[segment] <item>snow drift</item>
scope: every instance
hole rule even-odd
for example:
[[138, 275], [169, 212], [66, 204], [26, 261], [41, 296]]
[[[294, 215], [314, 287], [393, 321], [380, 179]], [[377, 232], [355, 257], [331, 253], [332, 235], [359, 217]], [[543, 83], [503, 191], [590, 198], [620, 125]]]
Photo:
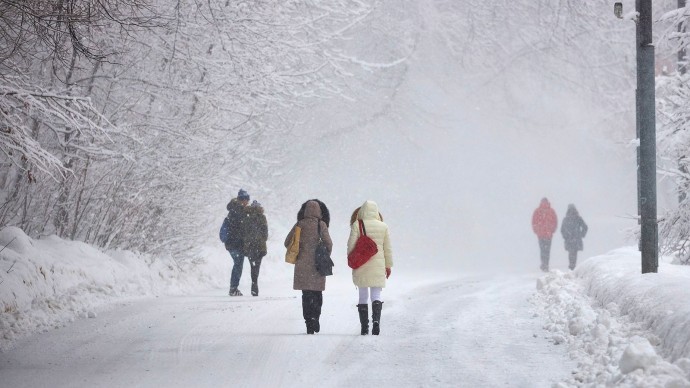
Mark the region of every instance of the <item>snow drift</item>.
[[54, 236], [39, 240], [28, 237], [22, 230], [15, 227], [6, 227], [0, 231], [0, 313], [0, 350], [7, 350], [18, 339], [30, 334], [62, 326], [78, 318], [94, 317], [101, 306], [133, 298], [148, 297], [165, 294], [179, 294], [198, 289], [224, 286], [227, 271], [228, 261], [216, 255], [209, 255], [208, 259], [194, 263], [177, 263], [173, 257], [158, 258], [121, 250], [103, 252], [87, 244], [75, 241], [66, 241]]
[[533, 298], [538, 314], [543, 317], [549, 340], [556, 345], [567, 344], [571, 357], [578, 361], [578, 366], [564, 385], [649, 386], [690, 386], [690, 309], [687, 304], [690, 292], [687, 288], [690, 268], [661, 263], [658, 274], [640, 274], [640, 254], [635, 248], [623, 248], [584, 261], [575, 271], [567, 273], [554, 271], [537, 280], [537, 293]]

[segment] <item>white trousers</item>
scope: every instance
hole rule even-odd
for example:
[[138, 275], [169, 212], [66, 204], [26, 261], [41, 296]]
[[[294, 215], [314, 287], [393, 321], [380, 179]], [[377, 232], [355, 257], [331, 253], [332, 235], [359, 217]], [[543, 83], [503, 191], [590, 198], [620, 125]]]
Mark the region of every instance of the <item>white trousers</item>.
[[381, 296], [382, 288], [378, 287], [359, 287], [359, 304], [368, 304], [369, 295], [371, 297], [371, 301], [381, 301]]

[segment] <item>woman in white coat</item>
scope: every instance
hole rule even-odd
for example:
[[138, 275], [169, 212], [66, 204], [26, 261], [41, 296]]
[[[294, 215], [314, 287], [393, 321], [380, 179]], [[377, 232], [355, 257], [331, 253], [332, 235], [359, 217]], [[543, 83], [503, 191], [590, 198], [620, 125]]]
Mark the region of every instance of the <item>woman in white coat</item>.
[[372, 302], [372, 335], [379, 335], [380, 329], [380, 319], [382, 307], [381, 292], [386, 284], [386, 280], [390, 275], [393, 264], [391, 247], [388, 226], [384, 223], [377, 204], [372, 201], [367, 201], [356, 211], [356, 217], [351, 218], [351, 228], [347, 250], [348, 254], [353, 250], [360, 235], [359, 219], [362, 221], [366, 235], [376, 243], [378, 252], [359, 268], [352, 270], [352, 278], [359, 291], [359, 298], [358, 309], [361, 326], [361, 335], [369, 334], [368, 305], [369, 298]]

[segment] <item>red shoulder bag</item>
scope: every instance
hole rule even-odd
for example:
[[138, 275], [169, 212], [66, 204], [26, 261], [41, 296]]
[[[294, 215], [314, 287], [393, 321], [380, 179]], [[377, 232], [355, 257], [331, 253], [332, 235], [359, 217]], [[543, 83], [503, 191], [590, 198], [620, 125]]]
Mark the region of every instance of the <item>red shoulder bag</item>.
[[366, 235], [366, 230], [362, 220], [359, 220], [360, 235], [352, 251], [348, 255], [348, 266], [353, 269], [359, 268], [378, 252], [378, 249], [376, 243]]

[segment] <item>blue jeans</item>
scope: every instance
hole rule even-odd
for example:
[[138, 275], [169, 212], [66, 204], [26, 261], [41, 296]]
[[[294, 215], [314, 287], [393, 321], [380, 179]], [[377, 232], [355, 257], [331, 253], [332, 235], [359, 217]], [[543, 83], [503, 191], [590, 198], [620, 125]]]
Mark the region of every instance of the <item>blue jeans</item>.
[[237, 288], [239, 284], [242, 273], [244, 260], [244, 253], [238, 250], [228, 250], [233, 260], [233, 266], [231, 274], [230, 284], [230, 288]]

